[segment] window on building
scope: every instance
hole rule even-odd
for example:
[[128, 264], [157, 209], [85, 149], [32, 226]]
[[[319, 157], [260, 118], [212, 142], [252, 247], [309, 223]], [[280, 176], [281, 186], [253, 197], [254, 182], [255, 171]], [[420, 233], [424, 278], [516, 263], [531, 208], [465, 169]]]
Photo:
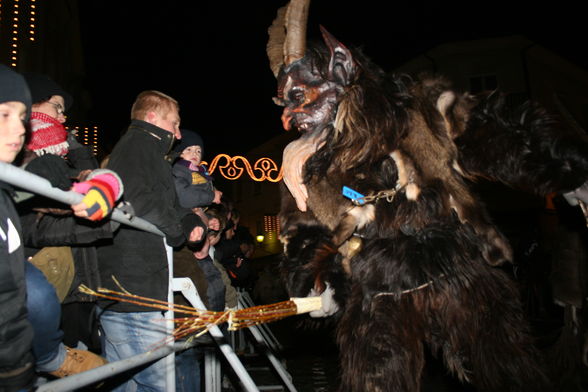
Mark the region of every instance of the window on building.
[[272, 242], [277, 241], [279, 232], [279, 219], [277, 215], [264, 215], [264, 233], [267, 242]]

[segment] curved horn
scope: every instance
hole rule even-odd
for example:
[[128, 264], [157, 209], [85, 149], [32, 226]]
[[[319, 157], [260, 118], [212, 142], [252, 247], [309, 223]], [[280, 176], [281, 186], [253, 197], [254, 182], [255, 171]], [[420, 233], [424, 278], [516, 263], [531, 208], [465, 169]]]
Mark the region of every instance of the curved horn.
[[287, 32], [286, 41], [284, 45], [284, 63], [288, 65], [295, 61], [304, 57], [306, 46], [306, 31], [309, 7], [310, 0], [292, 0], [289, 5], [286, 15], [286, 30]]
[[282, 65], [284, 62], [284, 43], [286, 38], [285, 17], [287, 6], [283, 6], [277, 11], [277, 15], [272, 24], [268, 30], [269, 38], [266, 46], [266, 50], [270, 63], [270, 67], [276, 78]]
[[288, 65], [304, 56], [306, 45], [306, 27], [310, 0], [292, 0], [288, 5], [279, 9], [276, 17], [268, 30], [269, 38], [266, 49], [270, 63], [270, 67], [277, 78], [279, 70], [283, 64]]

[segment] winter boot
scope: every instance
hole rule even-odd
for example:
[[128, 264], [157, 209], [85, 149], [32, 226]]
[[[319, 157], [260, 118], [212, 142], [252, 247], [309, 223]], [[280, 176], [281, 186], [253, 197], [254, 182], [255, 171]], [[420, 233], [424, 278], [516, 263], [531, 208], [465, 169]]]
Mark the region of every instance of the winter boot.
[[59, 369], [48, 373], [54, 376], [60, 378], [79, 373], [104, 365], [108, 362], [104, 358], [89, 351], [74, 349], [66, 346], [66, 357]]

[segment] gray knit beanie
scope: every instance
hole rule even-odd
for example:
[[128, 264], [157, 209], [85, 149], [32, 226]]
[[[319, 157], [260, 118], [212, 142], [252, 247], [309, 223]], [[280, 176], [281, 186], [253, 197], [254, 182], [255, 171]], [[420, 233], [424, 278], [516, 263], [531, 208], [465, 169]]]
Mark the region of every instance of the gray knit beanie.
[[21, 75], [10, 68], [0, 63], [0, 103], [15, 101], [24, 103], [27, 108], [27, 113], [30, 113], [31, 105], [31, 97], [29, 89], [22, 75]]

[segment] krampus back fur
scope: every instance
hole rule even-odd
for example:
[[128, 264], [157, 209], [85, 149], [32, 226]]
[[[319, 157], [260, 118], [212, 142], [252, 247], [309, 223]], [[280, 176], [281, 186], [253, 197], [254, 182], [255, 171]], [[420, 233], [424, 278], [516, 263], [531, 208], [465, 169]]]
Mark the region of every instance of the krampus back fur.
[[[557, 120], [532, 103], [510, 111], [499, 92], [475, 96], [454, 91], [445, 79], [431, 77], [411, 78], [405, 75], [387, 76], [359, 52], [349, 50], [326, 33], [325, 43], [308, 48], [304, 57], [279, 71], [279, 97], [295, 127], [306, 121], [297, 112], [313, 113], [311, 98], [292, 98], [293, 87], [310, 90], [324, 82], [334, 86], [336, 103], [329, 117], [317, 126], [304, 128], [300, 141], [321, 141], [316, 151], [304, 164], [304, 184], [308, 192], [307, 211], [300, 211], [290, 193], [284, 186], [281, 218], [281, 235], [285, 248], [284, 273], [291, 296], [305, 296], [312, 289], [322, 290], [327, 282], [333, 289], [341, 310], [336, 314], [342, 371], [341, 391], [419, 391], [427, 350], [442, 359], [449, 370], [462, 381], [472, 383], [481, 391], [514, 391], [545, 390], [547, 384], [523, 314], [517, 289], [510, 277], [497, 266], [513, 257], [507, 240], [493, 224], [484, 207], [470, 189], [469, 182], [481, 177], [501, 182], [542, 195], [575, 189], [588, 179], [587, 142], [561, 128]], [[340, 194], [345, 185], [366, 196], [387, 190], [398, 190], [393, 194], [358, 207]], [[349, 238], [360, 239], [360, 251], [348, 251]]]

